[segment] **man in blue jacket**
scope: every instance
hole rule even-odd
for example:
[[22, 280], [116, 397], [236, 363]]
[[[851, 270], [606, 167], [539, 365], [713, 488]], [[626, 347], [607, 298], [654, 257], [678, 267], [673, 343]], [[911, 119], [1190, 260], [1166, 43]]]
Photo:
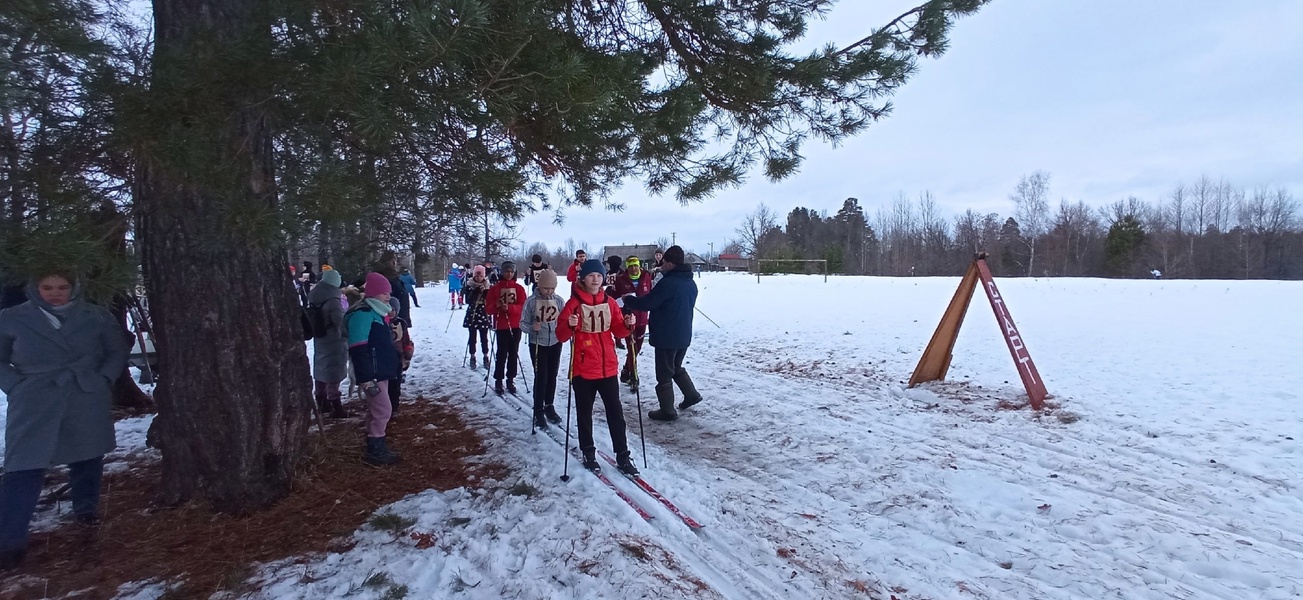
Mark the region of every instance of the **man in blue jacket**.
[[656, 393], [661, 408], [648, 412], [652, 420], [673, 421], [678, 417], [675, 407], [673, 387], [676, 383], [684, 398], [677, 408], [685, 409], [701, 402], [702, 398], [682, 364], [692, 337], [693, 313], [698, 292], [691, 266], [686, 263], [683, 249], [675, 244], [665, 251], [661, 271], [663, 277], [647, 296], [639, 297], [630, 295], [623, 298], [623, 307], [629, 311], [650, 311], [650, 344], [655, 349], [656, 377]]

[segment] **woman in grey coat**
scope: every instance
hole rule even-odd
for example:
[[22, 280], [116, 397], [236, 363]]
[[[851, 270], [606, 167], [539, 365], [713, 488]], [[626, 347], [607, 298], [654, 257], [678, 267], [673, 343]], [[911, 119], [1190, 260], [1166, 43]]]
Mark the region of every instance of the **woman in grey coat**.
[[311, 311], [320, 310], [320, 317], [325, 327], [323, 336], [313, 338], [313, 366], [315, 385], [314, 397], [321, 412], [335, 418], [346, 418], [347, 414], [342, 407], [340, 385], [348, 373], [347, 331], [343, 325], [344, 309], [341, 300], [341, 276], [335, 271], [324, 271], [321, 280], [308, 294], [308, 306]]
[[50, 274], [28, 288], [29, 301], [0, 313], [0, 388], [8, 397], [3, 473], [0, 483], [0, 569], [14, 568], [21, 562], [26, 550], [29, 524], [42, 488], [46, 469], [56, 464], [69, 464], [73, 510], [78, 523], [96, 525], [104, 455], [116, 447], [114, 425], [111, 413], [112, 385], [125, 367], [128, 351], [122, 329], [106, 309], [81, 301], [70, 277]]

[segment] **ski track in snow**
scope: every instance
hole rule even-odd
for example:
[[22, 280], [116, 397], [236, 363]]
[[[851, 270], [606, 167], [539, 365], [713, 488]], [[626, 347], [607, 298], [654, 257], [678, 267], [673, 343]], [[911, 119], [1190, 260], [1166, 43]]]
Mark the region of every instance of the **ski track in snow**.
[[[609, 478], [656, 518], [646, 521], [570, 458], [571, 482], [562, 484], [561, 428], [531, 435], [527, 401], [483, 395], [483, 372], [463, 368], [462, 312], [438, 307], [442, 288], [424, 288], [428, 308], [415, 310], [417, 352], [406, 391], [449, 400], [486, 438], [489, 459], [513, 466], [513, 475], [480, 488], [416, 494], [383, 509], [417, 519], [399, 535], [363, 527], [350, 551], [267, 564], [255, 580], [260, 598], [382, 597], [387, 588], [362, 583], [380, 571], [415, 597], [487, 598], [950, 598], [1039, 599], [1300, 598], [1303, 594], [1303, 497], [1299, 487], [1303, 375], [1297, 367], [1303, 320], [1294, 311], [1303, 283], [1062, 279], [1000, 280], [998, 284], [1052, 395], [1053, 410], [1039, 416], [1024, 408], [1001, 408], [1024, 397], [985, 297], [975, 297], [956, 347], [948, 380], [906, 390], [904, 385], [957, 283], [957, 278], [830, 278], [706, 274], [698, 304], [721, 328], [698, 316], [686, 366], [707, 400], [669, 424], [647, 420], [644, 413], [655, 406], [650, 348], [640, 358], [649, 483], [706, 527], [697, 533], [611, 468]], [[636, 397], [623, 385], [621, 395], [634, 456], [642, 466]], [[118, 453], [140, 452], [146, 421], [126, 424]], [[145, 581], [122, 589], [123, 598], [157, 598], [163, 587]], [[601, 408], [593, 430], [600, 449], [611, 449]], [[411, 533], [434, 532], [431, 547], [418, 549]], [[560, 380], [556, 404], [565, 410], [566, 381]]]

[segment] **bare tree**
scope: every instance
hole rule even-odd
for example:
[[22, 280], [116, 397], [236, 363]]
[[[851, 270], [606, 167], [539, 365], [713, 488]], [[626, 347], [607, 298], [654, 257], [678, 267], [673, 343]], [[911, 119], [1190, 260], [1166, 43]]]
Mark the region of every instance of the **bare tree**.
[[1027, 267], [1027, 276], [1034, 276], [1037, 240], [1047, 233], [1049, 221], [1049, 210], [1048, 197], [1050, 174], [1044, 171], [1037, 171], [1030, 175], [1022, 177], [1010, 198], [1015, 203], [1015, 216], [1019, 225], [1023, 241], [1027, 246], [1029, 253]]
[[757, 250], [761, 237], [771, 230], [779, 226], [778, 215], [771, 210], [767, 205], [761, 203], [754, 212], [747, 215], [742, 224], [735, 231], [738, 237], [734, 240], [742, 250], [744, 255], [753, 256]]

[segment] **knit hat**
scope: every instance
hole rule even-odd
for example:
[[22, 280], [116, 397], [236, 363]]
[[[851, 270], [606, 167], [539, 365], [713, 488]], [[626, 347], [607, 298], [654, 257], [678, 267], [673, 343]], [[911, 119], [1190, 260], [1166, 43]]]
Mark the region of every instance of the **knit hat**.
[[482, 276], [486, 274], [486, 270], [484, 266], [480, 265], [476, 265], [472, 271], [473, 276]]
[[582, 264], [579, 270], [579, 278], [582, 279], [592, 273], [598, 273], [605, 277], [606, 273], [606, 269], [604, 264], [599, 259], [589, 259]]
[[530, 260], [534, 263], [538, 263], [542, 262], [542, 258], [540, 254], [533, 254]]
[[686, 263], [684, 250], [680, 246], [674, 245], [667, 249], [664, 254], [663, 259], [664, 261], [672, 263], [677, 266]]
[[558, 276], [552, 269], [545, 269], [538, 272], [536, 276], [538, 287], [543, 288], [557, 288]]
[[390, 294], [392, 291], [391, 283], [381, 274], [374, 272], [367, 273], [364, 289], [367, 298], [371, 298], [383, 294]]
[[636, 265], [641, 266], [641, 260], [636, 256], [630, 256], [625, 262], [626, 266], [634, 266]]
[[321, 281], [322, 283], [338, 287], [342, 284], [342, 279], [340, 275], [337, 271], [327, 269], [322, 272]]
[[501, 264], [500, 270], [503, 274], [509, 271], [516, 274], [516, 264], [512, 261], [506, 261]]
[[333, 266], [332, 268], [331, 265], [327, 264], [323, 264], [321, 268], [322, 271], [328, 271], [333, 270]]

